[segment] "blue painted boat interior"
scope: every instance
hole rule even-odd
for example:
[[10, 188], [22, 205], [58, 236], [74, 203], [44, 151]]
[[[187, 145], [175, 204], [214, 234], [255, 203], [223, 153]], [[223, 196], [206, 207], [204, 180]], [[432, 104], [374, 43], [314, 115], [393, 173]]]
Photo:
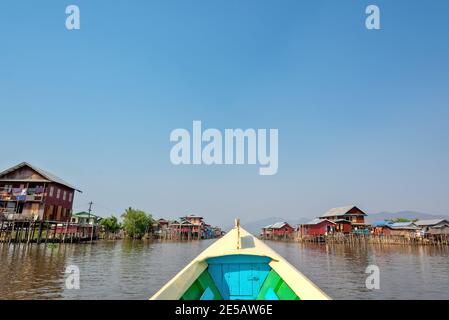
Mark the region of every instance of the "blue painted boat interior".
[[214, 295], [211, 289], [209, 287], [207, 288], [206, 288], [204, 292], [200, 298], [200, 300], [212, 300], [214, 299]]
[[[272, 260], [269, 257], [249, 255], [231, 255], [207, 259], [208, 266], [208, 270], [222, 296], [226, 300], [256, 300], [261, 288], [271, 269], [268, 263]], [[273, 293], [273, 298], [277, 296]]]

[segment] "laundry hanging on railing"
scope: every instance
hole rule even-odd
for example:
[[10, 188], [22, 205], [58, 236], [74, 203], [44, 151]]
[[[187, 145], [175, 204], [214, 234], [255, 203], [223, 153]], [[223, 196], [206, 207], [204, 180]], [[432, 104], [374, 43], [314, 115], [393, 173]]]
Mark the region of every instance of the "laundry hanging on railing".
[[37, 186], [34, 191], [36, 193], [44, 193], [45, 189], [43, 186]]
[[17, 195], [16, 197], [16, 201], [25, 201], [26, 199], [26, 195]]

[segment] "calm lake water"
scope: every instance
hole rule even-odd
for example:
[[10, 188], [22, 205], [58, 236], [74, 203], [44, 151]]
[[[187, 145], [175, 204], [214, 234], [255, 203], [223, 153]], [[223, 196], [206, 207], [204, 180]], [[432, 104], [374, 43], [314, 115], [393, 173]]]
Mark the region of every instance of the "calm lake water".
[[[182, 243], [118, 240], [120, 241], [99, 241], [93, 244], [63, 244], [53, 247], [0, 244], [0, 299], [147, 299], [214, 240], [210, 240]], [[371, 245], [364, 247], [355, 247], [347, 245], [306, 244], [273, 242], [266, 243], [287, 259], [334, 299], [449, 299], [449, 247], [384, 245]], [[367, 290], [365, 284], [365, 268], [372, 263], [380, 267], [380, 290]], [[81, 278], [79, 290], [70, 290], [65, 288], [65, 268], [70, 265], [79, 266]]]

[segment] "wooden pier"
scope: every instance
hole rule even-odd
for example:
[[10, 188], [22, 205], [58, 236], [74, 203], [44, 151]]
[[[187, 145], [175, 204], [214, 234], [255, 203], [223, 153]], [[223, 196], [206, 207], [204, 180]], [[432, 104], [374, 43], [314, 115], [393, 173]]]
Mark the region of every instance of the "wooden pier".
[[77, 242], [97, 240], [98, 236], [97, 227], [92, 227], [92, 225], [80, 224], [74, 224], [69, 222], [47, 221], [13, 220], [2, 220], [0, 223], [0, 243], [34, 243], [38, 244], [45, 243], [72, 243]]
[[428, 245], [445, 246], [449, 245], [449, 235], [443, 235], [428, 237], [415, 237], [395, 236], [375, 235], [367, 234], [369, 235], [357, 234], [340, 234], [336, 233], [331, 235], [313, 236], [301, 236], [294, 239], [298, 242], [308, 242], [336, 244], [362, 245], [371, 244], [385, 244], [408, 245]]

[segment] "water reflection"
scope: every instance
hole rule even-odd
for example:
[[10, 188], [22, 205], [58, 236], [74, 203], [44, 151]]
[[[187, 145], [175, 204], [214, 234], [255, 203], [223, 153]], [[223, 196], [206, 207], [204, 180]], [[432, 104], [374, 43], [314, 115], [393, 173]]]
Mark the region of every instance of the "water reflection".
[[[322, 288], [327, 294], [336, 299], [449, 299], [449, 246], [418, 246], [384, 245], [379, 244], [360, 246], [356, 246], [336, 244], [305, 244], [269, 242], [271, 246]], [[365, 269], [370, 263], [380, 267], [380, 290], [368, 290], [365, 285], [366, 276]]]
[[[0, 244], [0, 298], [5, 299], [146, 299], [154, 293], [198, 254], [215, 240], [195, 241], [185, 243], [123, 240], [121, 241], [100, 241], [93, 244], [62, 244], [53, 246], [35, 245], [14, 245]], [[266, 242], [299, 269], [334, 299], [449, 299], [449, 247], [385, 245], [378, 244], [362, 246], [356, 246], [337, 244], [307, 244], [272, 242]], [[365, 288], [366, 267], [371, 264], [378, 265], [381, 273], [380, 290], [369, 290]], [[70, 265], [77, 265], [80, 270], [80, 290], [70, 290], [65, 288], [65, 268]]]

